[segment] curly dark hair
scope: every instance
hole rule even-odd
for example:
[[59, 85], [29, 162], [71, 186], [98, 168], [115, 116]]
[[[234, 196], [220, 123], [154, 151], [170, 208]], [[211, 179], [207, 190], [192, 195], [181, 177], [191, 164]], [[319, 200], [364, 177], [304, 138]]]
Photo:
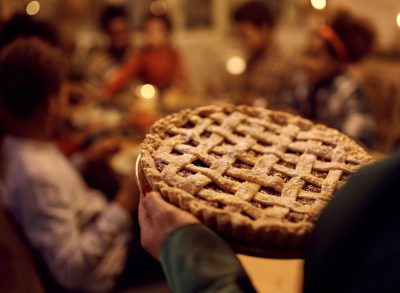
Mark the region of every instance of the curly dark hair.
[[251, 1], [242, 5], [235, 10], [232, 16], [233, 21], [236, 23], [249, 22], [255, 26], [260, 28], [264, 26], [275, 27], [276, 20], [271, 11], [269, 7], [267, 7], [264, 3], [257, 1]]
[[0, 55], [0, 101], [7, 112], [17, 119], [23, 119], [31, 117], [38, 106], [52, 96], [58, 94], [66, 75], [66, 62], [61, 52], [57, 49], [41, 39], [35, 38], [19, 38], [4, 48]]
[[[327, 24], [333, 29], [343, 42], [348, 51], [349, 58], [349, 62], [357, 62], [365, 56], [372, 50], [375, 39], [375, 33], [369, 22], [367, 20], [355, 17], [347, 11], [343, 10], [339, 10], [334, 15], [332, 19]], [[328, 51], [332, 57], [337, 58], [335, 51], [327, 42]]]
[[32, 17], [25, 14], [15, 14], [9, 19], [4, 22], [0, 25], [0, 49], [4, 47], [11, 42], [16, 39], [20, 37], [37, 37], [46, 41], [54, 46], [59, 46], [60, 41], [59, 36], [57, 29], [51, 23], [44, 21], [37, 20]]
[[128, 19], [128, 14], [124, 6], [120, 6], [110, 5], [111, 6], [106, 6], [103, 10], [100, 17], [100, 25], [103, 30], [106, 31], [108, 30], [108, 26], [111, 21], [116, 18], [121, 18]]

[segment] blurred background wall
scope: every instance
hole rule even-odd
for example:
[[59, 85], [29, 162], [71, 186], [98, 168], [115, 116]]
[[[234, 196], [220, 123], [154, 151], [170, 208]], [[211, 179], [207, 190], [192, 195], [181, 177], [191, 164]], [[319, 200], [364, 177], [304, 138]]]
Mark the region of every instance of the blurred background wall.
[[[5, 19], [17, 11], [23, 11], [34, 2], [38, 2], [41, 6], [35, 17], [51, 19], [63, 26], [69, 33], [74, 35], [79, 50], [86, 50], [95, 43], [103, 41], [97, 26], [97, 16], [102, 6], [109, 3], [126, 5], [129, 9], [132, 21], [137, 31], [134, 35], [136, 42], [140, 43], [140, 23], [145, 12], [151, 7], [155, 9], [166, 9], [170, 14], [173, 20], [175, 29], [174, 38], [177, 44], [183, 51], [187, 60], [190, 73], [197, 90], [201, 90], [202, 80], [210, 74], [223, 74], [225, 62], [233, 55], [241, 54], [241, 49], [232, 33], [230, 18], [232, 7], [247, 0], [163, 0], [159, 1], [145, 0], [43, 0], [36, 1], [23, 0], [0, 0], [0, 19]], [[400, 1], [386, 0], [263, 0], [271, 5], [274, 11], [279, 17], [279, 24], [276, 36], [280, 47], [289, 52], [298, 52], [302, 47], [306, 34], [311, 27], [329, 14], [333, 10], [339, 7], [345, 7], [361, 15], [368, 17], [373, 23], [379, 35], [378, 51], [384, 54], [400, 54], [400, 28], [396, 22], [397, 15], [400, 11]], [[325, 9], [315, 9], [312, 4], [317, 7]]]
[[[38, 18], [50, 19], [61, 27], [65, 38], [73, 41], [76, 51], [84, 54], [97, 44], [101, 44], [105, 40], [99, 29], [98, 16], [103, 6], [107, 4], [123, 4], [128, 8], [134, 29], [132, 36], [136, 44], [140, 45], [142, 36], [140, 23], [145, 13], [150, 9], [169, 12], [175, 26], [173, 37], [176, 46], [183, 52], [193, 89], [201, 95], [211, 80], [220, 88], [234, 87], [235, 76], [229, 73], [226, 68], [227, 61], [234, 56], [243, 56], [242, 50], [233, 31], [230, 17], [233, 7], [247, 0], [44, 0], [0, 0], [0, 17], [3, 21], [16, 12], [29, 13]], [[277, 44], [295, 60], [301, 51], [308, 32], [316, 25], [328, 17], [331, 12], [340, 7], [344, 7], [359, 15], [367, 17], [376, 29], [378, 40], [374, 55], [357, 66], [354, 71], [366, 84], [370, 100], [370, 107], [376, 118], [380, 135], [381, 149], [387, 149], [400, 140], [400, 52], [400, 1], [387, 0], [262, 0], [269, 4], [279, 19], [276, 35]]]

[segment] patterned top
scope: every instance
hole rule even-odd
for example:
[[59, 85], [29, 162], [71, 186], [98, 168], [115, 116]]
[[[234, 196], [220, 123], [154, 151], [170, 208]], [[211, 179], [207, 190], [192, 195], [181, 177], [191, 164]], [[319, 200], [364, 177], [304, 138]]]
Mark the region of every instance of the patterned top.
[[362, 89], [358, 83], [346, 73], [340, 72], [331, 79], [313, 88], [308, 85], [303, 76], [298, 76], [295, 80], [293, 90], [282, 98], [289, 105], [295, 108], [302, 116], [326, 125], [330, 127], [335, 128], [361, 143], [370, 147], [372, 143], [374, 124], [371, 116], [368, 114], [366, 106], [366, 97]]
[[[290, 63], [284, 55], [275, 47], [269, 48], [252, 55], [247, 62], [247, 68], [243, 76], [244, 80], [243, 89], [244, 103], [251, 105], [267, 106], [269, 108], [273, 108], [280, 104], [279, 98], [281, 95], [282, 91], [291, 87], [291, 76], [296, 69], [295, 64]], [[259, 100], [256, 103], [255, 100]]]
[[34, 250], [44, 261], [50, 272], [58, 283], [66, 288], [73, 290], [94, 291], [106, 291], [112, 288], [125, 263], [127, 251], [127, 240], [130, 234], [130, 216], [124, 209], [117, 204], [109, 204], [105, 199], [104, 195], [92, 189], [88, 188], [79, 174], [53, 144], [25, 139], [5, 136], [2, 147], [2, 156], [4, 160], [3, 189], [4, 205], [16, 222], [21, 228]]

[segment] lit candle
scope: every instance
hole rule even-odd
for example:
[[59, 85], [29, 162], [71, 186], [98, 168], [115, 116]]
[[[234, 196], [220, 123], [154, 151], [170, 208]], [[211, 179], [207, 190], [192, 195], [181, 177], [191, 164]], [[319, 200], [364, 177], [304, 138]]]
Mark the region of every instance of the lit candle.
[[135, 93], [139, 100], [138, 99], [137, 107], [141, 110], [148, 110], [155, 111], [157, 108], [157, 102], [158, 92], [156, 88], [153, 85], [149, 84], [143, 84], [145, 85], [140, 85], [136, 88]]

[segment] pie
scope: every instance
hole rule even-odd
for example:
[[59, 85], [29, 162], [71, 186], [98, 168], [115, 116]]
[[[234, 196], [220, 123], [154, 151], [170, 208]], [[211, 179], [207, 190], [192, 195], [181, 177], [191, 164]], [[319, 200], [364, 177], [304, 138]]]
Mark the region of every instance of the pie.
[[140, 164], [147, 180], [154, 190], [158, 190], [167, 201], [193, 214], [205, 224], [224, 236], [243, 243], [262, 245], [277, 245], [283, 247], [300, 247], [304, 245], [319, 215], [336, 190], [346, 181], [350, 174], [371, 161], [371, 156], [348, 137], [335, 130], [288, 113], [246, 106], [225, 105], [221, 106], [212, 105], [190, 110], [184, 110], [161, 119], [153, 126], [143, 142]]

